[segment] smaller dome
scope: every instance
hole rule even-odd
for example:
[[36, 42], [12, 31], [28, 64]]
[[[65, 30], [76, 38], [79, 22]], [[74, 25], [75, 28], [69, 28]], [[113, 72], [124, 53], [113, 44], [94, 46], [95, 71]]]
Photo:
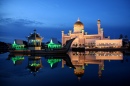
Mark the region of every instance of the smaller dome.
[[41, 38], [39, 34], [35, 33], [34, 33], [30, 35], [30, 39], [32, 37], [36, 37]]
[[34, 33], [30, 34], [31, 35], [27, 38], [32, 39], [36, 38], [34, 37], [39, 38], [43, 38], [41, 37], [40, 36], [37, 32], [36, 34], [36, 30], [34, 30]]

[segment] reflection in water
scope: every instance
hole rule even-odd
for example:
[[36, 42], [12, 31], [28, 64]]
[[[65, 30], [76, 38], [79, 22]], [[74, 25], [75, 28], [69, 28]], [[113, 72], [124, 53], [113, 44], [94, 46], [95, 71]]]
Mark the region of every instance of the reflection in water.
[[[100, 79], [102, 76], [102, 72], [104, 69], [104, 61], [107, 60], [123, 60], [123, 56], [122, 52], [118, 51], [92, 51], [78, 52], [74, 52], [70, 51], [70, 52], [67, 53], [69, 54], [55, 55], [42, 55], [32, 56], [28, 56], [28, 63], [26, 68], [28, 68], [31, 72], [32, 74], [32, 71], [35, 76], [37, 71], [38, 72], [40, 68], [42, 68], [43, 67], [42, 62], [42, 61], [41, 57], [44, 57], [50, 65], [51, 68], [59, 67], [56, 65], [60, 62], [62, 62], [62, 68], [64, 68], [65, 63], [68, 67], [73, 68], [74, 72], [74, 74], [78, 77], [79, 81], [83, 75], [84, 75], [86, 67], [91, 64], [95, 64], [98, 65], [98, 75]], [[11, 54], [8, 56], [8, 60], [12, 60], [14, 64], [22, 64], [22, 62], [24, 59], [26, 55], [13, 54], [12, 56]]]
[[[84, 52], [70, 52], [68, 53], [71, 59], [72, 64], [77, 68], [75, 69], [74, 70], [74, 74], [78, 77], [79, 81], [80, 79], [83, 75], [85, 72], [85, 66], [88, 66], [88, 64], [98, 64], [98, 75], [100, 79], [102, 75], [102, 70], [104, 70], [104, 60], [110, 60], [108, 61], [113, 60], [123, 60], [123, 56], [122, 52], [118, 51], [86, 51]], [[66, 64], [64, 63], [66, 62], [62, 61], [62, 65]]]
[[14, 65], [22, 64], [23, 60], [24, 60], [24, 56], [8, 56], [7, 60], [11, 60], [10, 59], [12, 60]]
[[47, 61], [52, 69], [58, 66], [57, 65], [60, 61], [61, 63], [61, 59], [65, 61], [67, 66], [74, 68], [75, 68], [71, 62], [71, 60], [68, 54], [63, 54], [59, 55], [53, 54], [55, 55], [35, 55], [37, 56], [24, 55], [16, 53], [12, 53], [14, 54], [9, 54], [7, 60], [12, 60], [15, 65], [17, 61], [18, 64], [18, 61], [21, 62], [22, 65], [22, 62], [26, 56], [28, 59], [28, 63], [26, 67], [26, 68], [30, 70], [30, 73], [33, 73], [35, 77], [36, 73], [37, 72], [38, 72], [40, 68], [42, 68], [43, 67], [42, 62], [42, 61], [41, 57], [45, 57], [43, 58], [47, 59]]
[[47, 61], [50, 65], [52, 69], [53, 68], [57, 67], [58, 62], [62, 61], [60, 60], [62, 59], [56, 59], [52, 57], [50, 59], [49, 57]]
[[37, 73], [39, 69], [43, 67], [42, 64], [41, 57], [39, 56], [29, 56], [28, 59], [28, 63], [27, 68], [30, 69], [31, 73], [33, 72], [35, 77], [36, 73], [36, 71]]

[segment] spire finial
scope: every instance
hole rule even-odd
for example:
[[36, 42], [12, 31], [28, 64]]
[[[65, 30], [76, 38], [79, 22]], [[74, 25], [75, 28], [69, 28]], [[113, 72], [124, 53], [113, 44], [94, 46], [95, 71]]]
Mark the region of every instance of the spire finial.
[[79, 16], [77, 21], [81, 21], [80, 20]]
[[34, 33], [36, 33], [36, 29], [34, 29]]
[[97, 22], [99, 25], [101, 21], [100, 20], [99, 18], [97, 21]]
[[81, 79], [81, 77], [78, 77], [79, 82]]

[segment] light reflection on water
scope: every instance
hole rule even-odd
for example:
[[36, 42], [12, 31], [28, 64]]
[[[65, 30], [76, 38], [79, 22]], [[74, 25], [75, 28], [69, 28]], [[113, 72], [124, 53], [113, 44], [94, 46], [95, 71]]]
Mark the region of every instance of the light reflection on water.
[[[106, 85], [106, 82], [109, 82], [108, 85], [124, 85], [129, 82], [128, 81], [130, 77], [130, 68], [129, 55], [123, 54], [122, 52], [118, 51], [93, 51], [77, 52], [73, 52], [71, 51], [67, 53], [69, 54], [59, 55], [42, 55], [32, 56], [28, 55], [13, 54], [13, 55], [8, 53], [2, 54], [0, 54], [0, 70], [1, 68], [0, 75], [0, 80], [2, 81], [2, 85], [28, 85], [51, 85], [55, 84], [61, 86], [64, 82], [67, 86], [71, 83], [73, 85], [80, 85], [84, 84], [89, 85]], [[9, 83], [4, 83], [7, 82]], [[24, 82], [26, 83], [21, 83]]]

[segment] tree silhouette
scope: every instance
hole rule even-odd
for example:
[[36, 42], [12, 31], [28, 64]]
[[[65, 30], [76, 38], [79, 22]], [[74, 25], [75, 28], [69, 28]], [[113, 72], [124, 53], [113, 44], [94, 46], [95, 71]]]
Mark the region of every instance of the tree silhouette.
[[125, 38], [128, 38], [127, 34], [126, 36], [125, 34]]
[[119, 39], [122, 39], [123, 37], [123, 35], [121, 33]]

